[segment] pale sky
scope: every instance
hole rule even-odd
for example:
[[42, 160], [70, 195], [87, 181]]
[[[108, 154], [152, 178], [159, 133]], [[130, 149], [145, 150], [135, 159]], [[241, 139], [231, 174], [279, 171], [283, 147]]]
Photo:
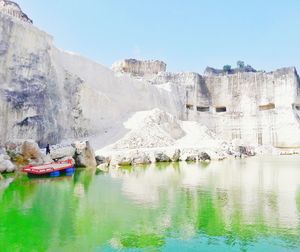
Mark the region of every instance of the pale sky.
[[245, 1], [239, 0], [172, 0], [83, 0], [16, 0], [24, 11], [33, 20], [35, 25], [53, 36], [57, 47], [65, 50], [77, 52], [106, 66], [110, 66], [114, 61], [125, 58], [152, 59], [159, 59], [166, 62], [168, 71], [192, 71], [202, 73], [207, 65], [220, 68], [227, 64], [234, 66], [239, 59], [259, 70], [263, 69], [268, 71], [287, 66], [295, 66], [300, 70], [300, 0], [251, 0]]

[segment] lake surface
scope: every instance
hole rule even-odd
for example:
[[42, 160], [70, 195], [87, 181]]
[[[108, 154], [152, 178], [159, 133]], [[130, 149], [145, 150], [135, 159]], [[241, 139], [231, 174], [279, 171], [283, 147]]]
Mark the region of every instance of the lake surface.
[[206, 165], [179, 163], [154, 165], [111, 170], [108, 174], [96, 172], [92, 170], [79, 170], [71, 177], [63, 177], [48, 179], [31, 179], [21, 175], [7, 176], [5, 180], [0, 181], [0, 251], [142, 251], [300, 251], [300, 156], [284, 156], [278, 157], [251, 158], [240, 160], [227, 160]]

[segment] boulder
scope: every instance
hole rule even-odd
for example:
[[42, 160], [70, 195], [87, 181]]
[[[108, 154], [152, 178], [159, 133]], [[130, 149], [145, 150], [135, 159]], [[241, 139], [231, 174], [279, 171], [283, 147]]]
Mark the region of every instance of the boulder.
[[38, 163], [42, 163], [43, 161], [42, 154], [37, 143], [31, 140], [25, 140], [21, 146], [21, 154], [23, 155], [24, 159], [28, 160], [32, 160]]
[[0, 154], [0, 173], [5, 172], [14, 172], [16, 170], [16, 166], [11, 162], [9, 156], [5, 154]]
[[49, 155], [42, 154], [44, 155], [42, 155], [43, 161], [43, 163], [49, 163], [54, 162], [54, 160], [50, 158], [52, 157]]
[[97, 169], [103, 172], [108, 172], [109, 170], [109, 164], [107, 163], [103, 163], [99, 165], [98, 164]]
[[16, 163], [22, 165], [27, 163], [34, 164], [39, 164], [44, 163], [44, 156], [41, 151], [38, 145], [35, 141], [31, 140], [13, 140], [15, 141], [10, 141], [5, 144], [5, 147], [8, 154], [11, 160]]
[[109, 163], [109, 159], [103, 156], [98, 155], [98, 156], [95, 157], [97, 165], [98, 166], [101, 164], [105, 163]]
[[133, 155], [132, 160], [132, 165], [147, 164], [151, 163], [150, 157], [145, 153], [135, 153], [137, 154]]
[[202, 162], [210, 162], [211, 161], [211, 157], [205, 152], [201, 152], [198, 156], [198, 160]]
[[130, 157], [127, 155], [123, 153], [116, 153], [118, 154], [113, 154], [111, 158], [110, 165], [113, 166], [124, 166], [131, 165], [131, 157]]
[[185, 161], [190, 162], [196, 162], [197, 160], [197, 155], [191, 154], [192, 155], [187, 155], [185, 159]]
[[164, 153], [162, 152], [159, 152], [155, 153], [155, 161], [158, 162], [171, 162], [171, 158]]
[[180, 157], [181, 153], [180, 149], [175, 149], [174, 153], [171, 159], [173, 162], [177, 162], [180, 161]]
[[75, 153], [76, 150], [74, 146], [70, 145], [64, 146], [59, 145], [55, 145], [50, 147], [50, 155], [52, 159], [61, 159], [67, 157], [73, 157]]
[[120, 159], [118, 163], [119, 166], [129, 166], [133, 163], [132, 162], [130, 157], [124, 157]]
[[76, 167], [96, 167], [97, 165], [95, 155], [93, 150], [91, 146], [90, 145], [89, 141], [85, 141], [83, 142], [77, 142], [74, 144], [75, 150], [74, 158]]

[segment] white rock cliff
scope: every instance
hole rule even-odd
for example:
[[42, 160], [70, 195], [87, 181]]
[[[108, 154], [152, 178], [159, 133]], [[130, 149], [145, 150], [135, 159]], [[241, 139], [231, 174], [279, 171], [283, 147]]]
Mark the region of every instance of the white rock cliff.
[[19, 22], [16, 17], [9, 15], [0, 11], [0, 140], [2, 144], [11, 139], [20, 138], [28, 138], [36, 140], [42, 146], [47, 143], [54, 144], [66, 139], [83, 139], [92, 136], [92, 145], [98, 148], [119, 138], [127, 132], [122, 123], [134, 113], [141, 110], [148, 110], [158, 107], [175, 115], [183, 116], [184, 107], [174, 94], [170, 95], [168, 91], [132, 79], [127, 76], [118, 77], [110, 69], [75, 54], [58, 50], [53, 44], [52, 37], [26, 22]]
[[[174, 86], [181, 87], [182, 93], [179, 99], [185, 102], [185, 111], [184, 120], [199, 122], [206, 126], [220, 137], [227, 141], [238, 139], [247, 144], [266, 145], [270, 145], [274, 147], [295, 148], [300, 147], [300, 83], [298, 74], [294, 67], [284, 68], [269, 73], [263, 72], [258, 72], [249, 66], [245, 71], [240, 71], [236, 70], [231, 74], [209, 71], [209, 74], [201, 76], [199, 73], [175, 73], [161, 72], [143, 77], [142, 79], [151, 84], [171, 91], [174, 90]], [[139, 76], [131, 75], [131, 78], [141, 79]]]
[[[137, 112], [158, 109], [171, 115], [176, 119], [198, 122], [195, 128], [200, 128], [199, 123], [203, 125], [219, 137], [227, 141], [237, 140], [258, 145], [270, 145], [276, 147], [300, 147], [300, 81], [295, 68], [285, 68], [269, 73], [252, 71], [229, 74], [215, 74], [213, 70], [203, 76], [197, 73], [166, 73], [166, 63], [159, 61], [143, 61], [131, 59], [119, 61], [113, 65], [112, 70], [78, 55], [62, 51], [55, 47], [51, 36], [33, 26], [31, 20], [23, 13], [18, 5], [10, 1], [0, 0], [0, 145], [14, 138], [34, 139], [43, 147], [46, 143], [55, 144], [65, 140], [82, 140], [89, 138], [95, 150], [114, 143], [123, 143], [127, 139], [134, 139], [134, 134], [126, 135], [129, 131], [123, 124]], [[158, 128], [150, 124], [152, 129]]]

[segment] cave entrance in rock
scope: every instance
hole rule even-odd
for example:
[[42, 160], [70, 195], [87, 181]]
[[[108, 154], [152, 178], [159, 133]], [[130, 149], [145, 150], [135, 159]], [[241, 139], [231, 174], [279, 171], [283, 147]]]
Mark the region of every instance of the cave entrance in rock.
[[298, 110], [300, 110], [300, 104], [292, 104], [293, 109]]
[[275, 104], [274, 103], [270, 103], [268, 104], [260, 105], [259, 108], [260, 111], [269, 110], [274, 109], [275, 108]]
[[218, 113], [222, 112], [226, 112], [227, 110], [225, 106], [220, 106], [222, 107], [216, 107], [216, 112]]
[[190, 110], [193, 110], [193, 107], [195, 107], [191, 104], [186, 104], [186, 108]]
[[209, 107], [203, 106], [197, 106], [197, 111], [200, 112], [209, 112]]

